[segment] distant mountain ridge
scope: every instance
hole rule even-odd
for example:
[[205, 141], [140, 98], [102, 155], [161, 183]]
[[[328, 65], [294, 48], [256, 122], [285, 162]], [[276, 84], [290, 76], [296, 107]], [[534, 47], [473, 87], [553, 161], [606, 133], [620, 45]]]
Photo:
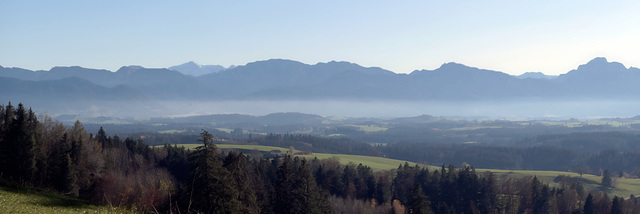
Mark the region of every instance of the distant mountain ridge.
[[557, 78], [557, 76], [551, 75], [545, 75], [544, 73], [540, 72], [527, 72], [517, 76], [515, 76], [521, 79], [531, 78], [532, 79], [552, 79]]
[[[98, 91], [106, 97], [121, 97], [125, 100], [143, 97], [153, 100], [326, 100], [334, 99], [353, 100], [422, 100], [426, 101], [441, 100], [453, 101], [458, 100], [503, 100], [529, 98], [546, 98], [561, 99], [565, 97], [602, 98], [640, 98], [640, 68], [627, 68], [619, 62], [609, 62], [604, 58], [598, 57], [577, 68], [555, 78], [549, 78], [542, 73], [517, 76], [508, 75], [502, 72], [482, 69], [455, 63], [446, 63], [434, 70], [417, 70], [409, 74], [399, 74], [377, 67], [364, 67], [354, 63], [333, 61], [311, 65], [291, 60], [279, 59], [252, 62], [245, 65], [225, 69], [221, 66], [200, 66], [192, 62], [168, 68], [146, 68], [139, 66], [124, 66], [115, 72], [99, 69], [92, 69], [75, 66], [67, 67], [55, 67], [48, 71], [32, 71], [24, 69], [0, 67], [0, 75], [5, 82], [30, 81], [27, 85], [34, 88], [49, 87], [48, 96], [64, 97], [72, 94], [82, 97]], [[31, 97], [38, 97], [38, 92], [27, 90], [19, 93], [4, 91], [5, 97], [20, 98], [19, 94]], [[85, 90], [89, 87], [69, 88], [58, 90], [74, 84], [91, 84], [97, 90]], [[53, 81], [72, 77], [76, 78], [58, 82]], [[123, 95], [124, 92], [137, 95], [133, 97]], [[184, 74], [190, 72], [194, 75]]]
[[[169, 67], [168, 69], [178, 71], [186, 75], [190, 75], [195, 77], [200, 76], [207, 74], [214, 73], [227, 69], [227, 68], [224, 67], [220, 65], [201, 65], [196, 63], [192, 61], [179, 65]], [[231, 66], [228, 68], [232, 68], [236, 66]]]

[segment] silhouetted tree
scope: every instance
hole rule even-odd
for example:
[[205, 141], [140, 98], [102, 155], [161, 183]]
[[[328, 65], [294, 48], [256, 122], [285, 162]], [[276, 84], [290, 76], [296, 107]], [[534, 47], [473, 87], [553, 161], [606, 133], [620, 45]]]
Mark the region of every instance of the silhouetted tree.
[[238, 199], [242, 204], [242, 213], [259, 213], [260, 211], [257, 202], [256, 197], [252, 183], [251, 177], [247, 171], [248, 167], [246, 157], [243, 153], [237, 154], [233, 151], [229, 152], [224, 160], [224, 167], [230, 172], [232, 177], [235, 184], [235, 188], [238, 192]]
[[583, 214], [595, 214], [594, 202], [594, 198], [592, 194], [590, 193], [589, 193], [585, 201], [583, 208]]
[[601, 184], [606, 187], [613, 187], [613, 184], [610, 172], [608, 170], [604, 170], [602, 177]]
[[423, 190], [420, 184], [416, 183], [415, 187], [413, 189], [407, 205], [407, 209], [409, 210], [409, 213], [422, 214], [424, 214], [433, 213], [430, 206], [431, 204], [427, 196], [424, 195]]
[[187, 194], [185, 195], [187, 202], [187, 209], [199, 212], [212, 213], [241, 213], [242, 209], [242, 205], [238, 198], [238, 192], [234, 187], [232, 177], [228, 170], [224, 168], [218, 152], [213, 142], [213, 136], [204, 130], [199, 139], [204, 145], [196, 148], [189, 156], [190, 170], [190, 176], [188, 180]]

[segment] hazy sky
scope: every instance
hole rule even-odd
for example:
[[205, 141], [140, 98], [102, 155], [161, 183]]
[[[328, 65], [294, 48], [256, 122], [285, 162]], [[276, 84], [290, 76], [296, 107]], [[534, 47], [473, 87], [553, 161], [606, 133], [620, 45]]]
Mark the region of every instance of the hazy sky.
[[166, 67], [192, 61], [202, 64], [241, 65], [254, 61], [276, 58], [290, 59], [312, 64], [334, 60], [352, 62], [369, 67], [380, 67], [399, 73], [406, 73], [418, 69], [434, 69], [447, 62], [459, 62], [470, 66], [501, 71], [512, 74], [537, 71], [549, 74], [565, 73], [595, 57], [602, 56], [629, 66], [640, 67], [640, 1], [343, 1], [162, 1], [94, 1], [90, 0], [64, 1], [1, 0], [0, 5], [0, 66], [47, 70], [54, 66], [78, 65], [85, 67], [115, 70], [124, 65], [140, 65], [146, 67]]

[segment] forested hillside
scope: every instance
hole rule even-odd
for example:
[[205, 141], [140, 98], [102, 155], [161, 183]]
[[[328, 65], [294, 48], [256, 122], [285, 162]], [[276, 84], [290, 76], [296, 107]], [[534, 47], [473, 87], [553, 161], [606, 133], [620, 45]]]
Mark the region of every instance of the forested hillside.
[[[118, 135], [110, 136], [102, 127], [94, 134], [87, 132], [79, 121], [69, 128], [46, 116], [39, 119], [34, 112], [20, 104], [16, 107], [10, 103], [5, 106], [0, 105], [0, 172], [3, 182], [42, 188], [108, 205], [132, 207], [150, 212], [207, 213], [457, 213], [569, 213], [577, 212], [598, 213], [640, 212], [640, 205], [633, 195], [628, 198], [610, 197], [602, 193], [584, 191], [580, 179], [564, 179], [560, 187], [550, 187], [534, 177], [511, 178], [499, 180], [491, 173], [477, 173], [470, 165], [459, 168], [449, 165], [436, 169], [405, 164], [393, 170], [374, 171], [366, 165], [340, 164], [336, 159], [312, 160], [285, 154], [270, 159], [233, 152], [221, 153], [215, 144], [217, 138], [205, 130], [195, 140], [203, 144], [192, 151], [180, 147], [167, 145], [157, 148], [146, 146], [141, 139], [127, 138], [123, 140]], [[308, 136], [282, 135], [269, 135], [256, 141], [279, 146], [278, 142], [311, 142], [314, 147], [324, 145], [329, 149], [336, 146], [334, 142]], [[614, 184], [603, 179], [604, 187]], [[355, 146], [360, 144], [343, 141], [348, 145]]]

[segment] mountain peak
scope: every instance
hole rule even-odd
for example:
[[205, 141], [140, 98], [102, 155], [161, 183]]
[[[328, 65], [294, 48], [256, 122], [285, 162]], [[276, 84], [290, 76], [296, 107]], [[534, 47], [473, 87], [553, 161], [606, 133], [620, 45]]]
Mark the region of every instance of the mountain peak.
[[608, 62], [606, 58], [602, 57], [596, 57], [588, 62], [587, 64], [581, 65], [580, 65], [576, 71], [591, 73], [600, 72], [598, 73], [604, 72], [608, 72], [606, 73], [613, 72], [626, 71], [627, 69], [624, 65], [618, 62]]
[[177, 71], [185, 75], [198, 76], [199, 76], [211, 73], [215, 73], [225, 69], [223, 66], [219, 65], [201, 65], [193, 61], [189, 61], [180, 65], [172, 66], [168, 68], [168, 69]]
[[558, 76], [548, 75], [547, 75], [541, 72], [527, 72], [520, 75], [516, 76], [517, 78], [522, 79], [528, 79], [526, 78], [533, 79], [553, 79], [557, 77]]
[[466, 65], [454, 62], [449, 62], [444, 64], [437, 70], [452, 70], [467, 69], [472, 67], [466, 66]]
[[307, 66], [309, 66], [301, 62], [296, 61], [287, 59], [267, 59], [269, 60], [257, 61], [249, 63], [242, 67], [249, 68], [257, 69], [261, 70], [263, 69], [270, 70], [278, 70], [296, 68], [300, 69], [299, 68]]
[[593, 59], [588, 62], [587, 64], [603, 64], [608, 63], [607, 59], [604, 57], [597, 57]]
[[131, 73], [139, 70], [144, 69], [144, 67], [136, 65], [132, 65], [128, 66], [123, 66], [115, 72], [122, 72]]
[[606, 80], [610, 81], [615, 80], [629, 80], [635, 78], [632, 76], [628, 76], [630, 75], [629, 70], [622, 64], [618, 62], [609, 62], [606, 58], [602, 57], [598, 57], [589, 61], [588, 63], [578, 66], [578, 68], [569, 72], [565, 74], [560, 75], [561, 79], [569, 79], [583, 81], [602, 81]]

